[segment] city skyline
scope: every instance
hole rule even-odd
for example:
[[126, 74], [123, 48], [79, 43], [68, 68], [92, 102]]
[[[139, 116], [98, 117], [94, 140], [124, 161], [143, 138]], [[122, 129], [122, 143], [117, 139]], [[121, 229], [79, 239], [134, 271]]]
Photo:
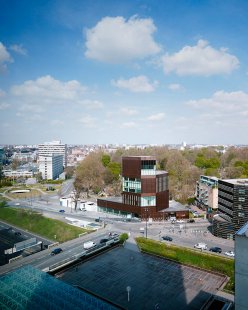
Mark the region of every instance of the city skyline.
[[27, 0], [22, 2], [14, 1], [1, 3], [0, 56], [0, 144], [36, 144], [57, 139], [73, 144], [171, 144], [186, 141], [190, 144], [196, 143], [209, 144], [247, 144], [246, 134], [248, 126], [248, 56], [246, 51], [248, 18], [248, 5], [246, 1], [230, 1], [226, 2], [206, 1], [180, 1], [180, 5], [171, 1], [94, 1], [44, 1], [40, 3]]

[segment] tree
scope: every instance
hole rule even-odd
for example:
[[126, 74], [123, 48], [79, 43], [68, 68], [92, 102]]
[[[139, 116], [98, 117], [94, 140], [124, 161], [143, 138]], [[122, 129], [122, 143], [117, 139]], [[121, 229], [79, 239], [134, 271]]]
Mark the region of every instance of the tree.
[[104, 167], [107, 167], [109, 164], [111, 160], [110, 156], [107, 154], [103, 154], [101, 160], [102, 163]]
[[89, 191], [97, 188], [101, 190], [102, 189], [104, 184], [103, 179], [104, 168], [101, 162], [100, 154], [98, 153], [92, 153], [86, 157], [80, 164], [77, 168], [76, 171], [76, 176], [74, 184], [75, 189], [77, 188], [78, 191], [85, 192], [88, 198], [89, 196]]

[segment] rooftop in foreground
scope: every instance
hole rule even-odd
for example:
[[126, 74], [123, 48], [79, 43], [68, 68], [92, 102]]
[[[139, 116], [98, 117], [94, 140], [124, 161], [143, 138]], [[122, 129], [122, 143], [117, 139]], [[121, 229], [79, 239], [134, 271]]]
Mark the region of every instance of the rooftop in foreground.
[[0, 294], [0, 309], [30, 309], [35, 310], [44, 309], [42, 310], [51, 309], [72, 309], [77, 310], [84, 309], [93, 310], [97, 309], [106, 310], [120, 309], [106, 302], [57, 279], [31, 266], [25, 266], [0, 277], [0, 285], [1, 289]]

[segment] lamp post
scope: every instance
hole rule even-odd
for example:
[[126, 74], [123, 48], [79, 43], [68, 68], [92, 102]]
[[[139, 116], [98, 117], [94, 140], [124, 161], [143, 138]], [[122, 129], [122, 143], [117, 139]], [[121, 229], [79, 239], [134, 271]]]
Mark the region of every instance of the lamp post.
[[146, 216], [146, 240], [147, 238], [147, 231], [148, 227], [147, 222], [147, 214], [148, 208], [145, 208]]

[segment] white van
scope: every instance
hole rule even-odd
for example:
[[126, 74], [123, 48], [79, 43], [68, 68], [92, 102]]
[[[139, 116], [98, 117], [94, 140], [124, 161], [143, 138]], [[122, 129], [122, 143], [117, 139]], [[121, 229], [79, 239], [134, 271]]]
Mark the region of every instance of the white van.
[[97, 245], [93, 242], [91, 241], [87, 241], [89, 242], [85, 242], [83, 246], [85, 250], [86, 249], [89, 249]]
[[198, 243], [194, 245], [194, 249], [195, 248], [203, 250], [207, 250], [207, 244], [203, 243]]

